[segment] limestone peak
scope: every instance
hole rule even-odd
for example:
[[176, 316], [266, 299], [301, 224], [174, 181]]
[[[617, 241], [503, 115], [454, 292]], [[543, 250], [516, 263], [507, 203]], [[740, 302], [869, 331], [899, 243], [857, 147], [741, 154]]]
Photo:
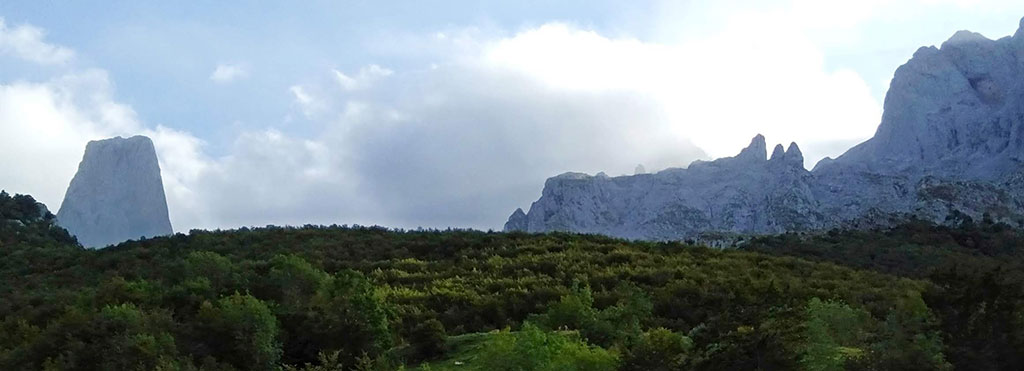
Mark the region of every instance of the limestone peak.
[[767, 155], [766, 142], [764, 136], [758, 133], [751, 141], [750, 144], [739, 153], [735, 158], [756, 161], [765, 161]]
[[169, 218], [159, 165], [153, 142], [146, 136], [135, 136], [127, 138], [118, 137], [88, 142], [82, 161], [69, 186], [57, 216], [58, 223], [76, 237], [85, 247], [100, 247], [142, 237], [166, 235], [173, 233]]

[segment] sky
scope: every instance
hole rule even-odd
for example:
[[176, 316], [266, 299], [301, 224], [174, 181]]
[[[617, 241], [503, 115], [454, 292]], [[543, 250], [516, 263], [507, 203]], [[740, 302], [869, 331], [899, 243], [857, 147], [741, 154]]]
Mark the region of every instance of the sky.
[[1024, 13], [1024, 2], [967, 0], [841, 1], [805, 0], [777, 1], [255, 1], [221, 2], [112, 1], [107, 3], [13, 0], [0, 4], [0, 189], [33, 195], [56, 212], [88, 141], [115, 136], [148, 135], [156, 144], [173, 227], [178, 231], [269, 225], [354, 224], [399, 227], [499, 229], [515, 207], [528, 208], [540, 195], [545, 179], [567, 171], [627, 176], [640, 163], [650, 172], [738, 153], [758, 133], [770, 144], [796, 142], [802, 148], [807, 168], [870, 137], [878, 126], [886, 90], [895, 70], [921, 46], [939, 45], [957, 30], [968, 29], [995, 39], [1014, 34]]

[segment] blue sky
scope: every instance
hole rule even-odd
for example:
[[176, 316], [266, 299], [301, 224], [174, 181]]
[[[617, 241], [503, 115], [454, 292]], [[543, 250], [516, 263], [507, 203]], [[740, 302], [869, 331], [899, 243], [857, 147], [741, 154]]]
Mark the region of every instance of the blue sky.
[[33, 194], [56, 210], [87, 141], [115, 135], [149, 134], [157, 144], [173, 223], [178, 230], [272, 224], [353, 223], [397, 226], [498, 228], [515, 207], [527, 208], [539, 195], [545, 178], [566, 171], [628, 175], [638, 163], [651, 171], [688, 165], [692, 160], [734, 155], [757, 133], [764, 133], [770, 144], [796, 142], [803, 148], [808, 169], [823, 156], [835, 156], [874, 133], [892, 72], [921, 46], [938, 45], [960, 28], [997, 38], [1013, 34], [1024, 14], [1024, 4], [1010, 0], [793, 1], [505, 1], [190, 2], [120, 1], [108, 3], [16, 1], [0, 3], [0, 155], [12, 160], [0, 165], [0, 189]]
[[[244, 2], [203, 1], [185, 4], [147, 1], [114, 1], [99, 9], [88, 2], [24, 2], [0, 3], [0, 14], [11, 24], [27, 23], [47, 30], [47, 39], [54, 44], [73, 46], [79, 56], [78, 65], [104, 68], [117, 85], [118, 99], [130, 105], [148, 121], [167, 123], [215, 142], [229, 140], [238, 134], [234, 122], [247, 126], [280, 126], [280, 120], [288, 115], [292, 102], [287, 89], [296, 82], [322, 79], [328, 69], [355, 70], [371, 62], [395, 69], [417, 69], [430, 64], [417, 54], [389, 48], [390, 40], [468, 26], [508, 32], [554, 20], [570, 20], [587, 28], [612, 32], [629, 22], [627, 14], [650, 11], [620, 2], [581, 1], [561, 2], [535, 1], [480, 2], [458, 1], [406, 1], [389, 3], [376, 1]], [[252, 78], [227, 86], [210, 87], [210, 73], [217, 64], [242, 65]], [[32, 75], [32, 71], [14, 69], [2, 74], [6, 79]], [[308, 129], [295, 124], [283, 130], [308, 133]]]

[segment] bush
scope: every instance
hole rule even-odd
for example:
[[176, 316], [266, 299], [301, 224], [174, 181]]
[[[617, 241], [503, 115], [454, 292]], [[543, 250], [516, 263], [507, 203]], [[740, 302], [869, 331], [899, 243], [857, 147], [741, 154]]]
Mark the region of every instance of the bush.
[[506, 330], [495, 334], [493, 339], [482, 346], [483, 350], [473, 366], [476, 370], [515, 371], [535, 370], [539, 371], [584, 370], [592, 371], [615, 370], [618, 365], [618, 359], [615, 355], [600, 347], [590, 346], [580, 339], [576, 333], [544, 331], [527, 321], [519, 332], [513, 333]]
[[305, 337], [312, 340], [309, 351], [314, 358], [322, 350], [340, 351], [341, 363], [354, 365], [354, 361], [365, 354], [371, 357], [376, 357], [392, 346], [392, 335], [390, 330], [388, 308], [383, 300], [371, 283], [359, 272], [345, 270], [331, 277], [322, 285], [311, 300], [311, 314], [307, 321]]
[[867, 341], [865, 337], [870, 331], [873, 319], [866, 311], [854, 309], [844, 303], [829, 301], [822, 301], [817, 298], [813, 298], [809, 301], [806, 311], [807, 320], [804, 325], [804, 335], [806, 342], [803, 355], [800, 360], [801, 365], [808, 370], [846, 370], [848, 362], [861, 360], [864, 356]]
[[687, 337], [663, 328], [658, 328], [643, 333], [635, 346], [629, 350], [624, 358], [621, 370], [634, 371], [643, 371], [678, 370], [683, 368], [687, 360], [687, 356], [693, 346], [692, 340]]
[[443, 324], [439, 321], [435, 319], [430, 319], [416, 326], [409, 335], [409, 341], [413, 349], [413, 356], [419, 361], [435, 358], [444, 354], [447, 349], [446, 343], [447, 337]]
[[276, 368], [282, 352], [277, 341], [278, 323], [266, 304], [254, 297], [236, 293], [230, 297], [223, 297], [215, 303], [204, 302], [200, 308], [198, 316], [204, 330], [201, 336], [206, 338], [207, 345], [213, 351], [211, 355], [223, 360], [240, 369], [272, 370]]
[[622, 298], [614, 305], [599, 311], [593, 307], [594, 301], [590, 287], [574, 284], [572, 293], [564, 296], [557, 302], [551, 305], [544, 314], [535, 316], [533, 320], [550, 330], [578, 330], [588, 342], [605, 347], [624, 346], [641, 333], [642, 323], [651, 316], [652, 304], [644, 293], [634, 287], [624, 285], [618, 289], [624, 293]]

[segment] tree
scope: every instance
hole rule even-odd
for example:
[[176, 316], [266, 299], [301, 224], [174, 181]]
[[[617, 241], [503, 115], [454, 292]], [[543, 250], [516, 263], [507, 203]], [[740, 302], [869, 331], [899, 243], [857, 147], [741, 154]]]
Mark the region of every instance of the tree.
[[642, 333], [642, 324], [651, 316], [652, 306], [650, 299], [638, 288], [627, 285], [620, 286], [617, 290], [626, 294], [614, 305], [599, 311], [593, 307], [594, 301], [592, 292], [589, 286], [582, 286], [578, 283], [574, 283], [572, 293], [561, 297], [559, 301], [551, 305], [546, 313], [533, 319], [550, 330], [570, 329], [578, 330], [588, 342], [605, 347], [625, 344]]
[[446, 343], [447, 337], [443, 324], [436, 319], [432, 318], [421, 323], [414, 328], [409, 335], [409, 341], [414, 351], [414, 356], [419, 360], [423, 360], [432, 359], [444, 354], [447, 349]]
[[253, 296], [236, 293], [234, 295], [223, 297], [215, 303], [205, 302], [201, 305], [198, 316], [207, 346], [212, 350], [211, 355], [240, 369], [272, 370], [276, 368], [281, 354], [277, 338], [277, 321], [268, 306], [263, 302]]
[[934, 318], [918, 292], [910, 292], [907, 296], [898, 301], [897, 306], [887, 315], [882, 328], [882, 339], [873, 345], [873, 355], [877, 364], [880, 369], [901, 370], [919, 369], [924, 370], [942, 370], [953, 369], [946, 361], [942, 351], [944, 347]]
[[543, 317], [539, 318], [544, 325], [551, 329], [561, 329], [565, 328], [579, 330], [591, 328], [597, 320], [598, 311], [593, 308], [594, 301], [592, 292], [589, 286], [582, 286], [577, 282], [573, 284], [572, 293], [561, 297], [558, 302], [551, 305]]
[[692, 339], [664, 328], [658, 328], [643, 333], [636, 344], [629, 350], [623, 360], [621, 370], [632, 371], [666, 371], [683, 369], [693, 345]]
[[203, 277], [208, 279], [213, 289], [220, 293], [231, 292], [226, 290], [235, 289], [238, 280], [233, 264], [230, 259], [210, 251], [196, 251], [188, 254], [184, 262], [186, 279], [192, 279]]
[[364, 354], [375, 357], [385, 350], [389, 349], [392, 343], [387, 306], [376, 290], [362, 274], [355, 271], [346, 270], [333, 275], [321, 286], [312, 299], [310, 317], [305, 326], [307, 337], [313, 340], [306, 352], [314, 357], [322, 350], [339, 351], [341, 362], [345, 364], [353, 364], [356, 359]]
[[842, 302], [824, 301], [813, 297], [808, 303], [806, 311], [807, 318], [804, 325], [805, 347], [799, 363], [807, 370], [838, 371], [847, 369], [847, 362], [861, 359], [865, 356], [865, 352], [872, 319], [869, 313], [863, 310], [854, 309]]
[[301, 257], [289, 254], [290, 255], [278, 255], [270, 260], [270, 269], [265, 280], [269, 298], [283, 305], [294, 307], [296, 303], [303, 302], [308, 298], [314, 295], [321, 286], [328, 278], [328, 274], [313, 266]]
[[171, 332], [173, 322], [168, 312], [147, 312], [129, 303], [105, 306], [98, 311], [73, 306], [40, 333], [35, 327], [20, 322], [15, 328], [3, 330], [15, 330], [21, 333], [15, 335], [31, 341], [16, 349], [10, 357], [0, 357], [0, 369], [87, 369], [110, 370], [163, 369], [186, 369], [192, 365], [188, 358], [179, 355], [175, 339]]
[[493, 338], [482, 346], [482, 351], [474, 361], [473, 369], [480, 370], [507, 371], [525, 371], [586, 370], [590, 371], [615, 370], [619, 363], [615, 355], [601, 348], [588, 345], [574, 333], [562, 333], [543, 330], [527, 321], [520, 331], [514, 333], [507, 331], [492, 333]]

